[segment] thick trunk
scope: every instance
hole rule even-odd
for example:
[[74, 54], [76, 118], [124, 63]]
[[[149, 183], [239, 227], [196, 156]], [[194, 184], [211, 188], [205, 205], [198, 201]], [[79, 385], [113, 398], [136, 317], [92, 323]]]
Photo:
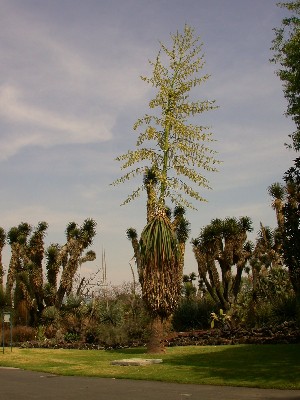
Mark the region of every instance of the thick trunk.
[[156, 316], [152, 318], [151, 325], [150, 337], [148, 342], [147, 345], [147, 353], [154, 354], [164, 353], [165, 352], [164, 343], [164, 327], [163, 320], [158, 316]]

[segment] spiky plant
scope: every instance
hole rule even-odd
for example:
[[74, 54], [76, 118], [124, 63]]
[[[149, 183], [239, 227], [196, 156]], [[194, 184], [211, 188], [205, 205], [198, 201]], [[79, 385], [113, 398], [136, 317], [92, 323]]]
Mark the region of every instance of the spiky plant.
[[276, 214], [278, 227], [281, 231], [283, 229], [284, 219], [283, 213], [283, 209], [286, 192], [286, 191], [283, 185], [277, 182], [274, 183], [268, 187], [268, 192], [271, 197], [273, 198], [272, 207], [276, 212]]
[[151, 339], [148, 344], [148, 352], [159, 352], [163, 351], [163, 346], [161, 342], [162, 337], [163, 323], [172, 313], [177, 305], [181, 290], [182, 271], [181, 254], [177, 239], [171, 225], [170, 221], [164, 213], [159, 213], [148, 223], [141, 234], [140, 245], [140, 250], [142, 271], [142, 279], [141, 279], [143, 299], [149, 312], [152, 317], [152, 332]]
[[49, 285], [54, 292], [56, 292], [57, 288], [57, 276], [59, 272], [60, 266], [60, 262], [59, 258], [61, 247], [59, 244], [56, 244], [52, 243], [46, 250], [45, 255], [46, 259], [46, 263], [47, 279]]
[[136, 263], [139, 280], [142, 286], [143, 278], [143, 277], [141, 265], [140, 244], [139, 243], [137, 231], [133, 228], [130, 228], [126, 230], [127, 238], [131, 241], [134, 252], [134, 256]]
[[178, 296], [180, 289], [181, 280], [182, 276], [178, 268], [180, 261], [180, 252], [177, 240], [170, 223], [166, 216], [158, 214], [147, 224], [142, 233], [140, 242], [141, 250], [141, 260], [143, 267], [143, 275], [144, 279], [143, 292], [143, 298], [150, 312], [163, 318], [165, 318], [171, 314], [177, 304]]

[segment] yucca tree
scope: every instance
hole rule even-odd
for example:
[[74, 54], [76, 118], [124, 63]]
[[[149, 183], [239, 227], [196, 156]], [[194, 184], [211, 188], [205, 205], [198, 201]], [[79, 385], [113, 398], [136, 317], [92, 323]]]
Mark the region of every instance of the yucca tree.
[[44, 288], [44, 299], [47, 306], [53, 306], [55, 303], [56, 294], [57, 290], [57, 284], [58, 276], [61, 265], [61, 260], [60, 256], [61, 246], [58, 244], [53, 243], [45, 250], [46, 266], [46, 272], [47, 282]]
[[160, 211], [156, 207], [156, 213], [150, 220], [144, 229], [139, 240], [136, 230], [132, 228], [127, 230], [127, 236], [132, 244], [138, 272], [139, 280], [142, 290], [142, 296], [149, 313], [152, 317], [151, 334], [147, 348], [149, 353], [158, 353], [164, 351], [164, 346], [162, 342], [163, 336], [163, 328], [165, 323], [169, 318], [177, 306], [182, 287], [182, 279], [184, 262], [185, 244], [189, 234], [189, 222], [184, 218], [185, 212], [184, 207], [177, 207], [174, 211], [174, 218], [172, 222], [171, 217], [169, 210], [164, 209]]
[[[7, 235], [8, 241], [11, 247], [11, 257], [8, 271], [6, 291], [9, 303], [11, 303], [14, 296], [15, 308], [19, 308], [18, 301], [22, 302], [20, 309], [21, 314], [27, 315], [26, 320], [32, 323], [37, 320], [44, 307], [43, 282], [43, 271], [44, 241], [45, 233], [48, 227], [47, 222], [40, 222], [34, 230], [28, 223], [22, 223], [17, 226], [10, 229]], [[16, 294], [13, 296], [12, 290], [15, 283], [16, 285]]]
[[[194, 254], [198, 265], [199, 276], [204, 282], [211, 296], [222, 309], [228, 311], [236, 300], [240, 289], [241, 277], [247, 263], [251, 255], [251, 246], [247, 241], [247, 232], [252, 231], [252, 223], [249, 217], [242, 217], [238, 219], [235, 218], [217, 219], [212, 220], [210, 224], [202, 229], [198, 238], [192, 241]], [[232, 273], [235, 266], [235, 274]], [[219, 274], [218, 265], [221, 269]]]
[[44, 244], [44, 239], [48, 228], [48, 224], [44, 221], [38, 223], [29, 240], [28, 245], [28, 257], [30, 261], [27, 268], [29, 275], [29, 279], [32, 291], [37, 304], [38, 317], [40, 316], [44, 308], [43, 275]]
[[14, 296], [15, 320], [17, 324], [24, 325], [34, 325], [38, 322], [37, 318], [36, 305], [35, 299], [30, 282], [28, 271], [23, 270], [17, 274], [15, 284], [14, 292]]
[[151, 340], [148, 344], [148, 350], [158, 352], [161, 350], [162, 326], [162, 321], [166, 321], [176, 307], [181, 288], [182, 272], [180, 267], [181, 261], [181, 256], [177, 240], [168, 217], [163, 212], [154, 217], [145, 227], [141, 235], [140, 246], [142, 270], [142, 293], [145, 304], [152, 317], [152, 331]]
[[[116, 159], [124, 164], [120, 168], [130, 170], [124, 176], [114, 182], [114, 184], [124, 183], [137, 175], [143, 175], [143, 184], [126, 199], [124, 204], [136, 198], [145, 189], [147, 194], [147, 224], [139, 241], [133, 227], [126, 231], [132, 243], [141, 284], [144, 291], [143, 297], [150, 311], [155, 327], [171, 315], [180, 292], [178, 289], [183, 277], [177, 278], [182, 273], [184, 248], [188, 226], [182, 219], [176, 228], [171, 222], [166, 207], [166, 199], [170, 199], [177, 206], [195, 208], [191, 200], [203, 201], [204, 199], [199, 192], [199, 188], [209, 188], [208, 181], [202, 171], [216, 171], [215, 153], [209, 146], [212, 138], [207, 126], [191, 125], [191, 117], [216, 108], [214, 100], [193, 101], [190, 97], [190, 92], [208, 79], [208, 75], [199, 75], [204, 65], [201, 38], [194, 36], [194, 29], [186, 25], [183, 33], [171, 34], [171, 47], [161, 44], [159, 52], [154, 62], [149, 61], [152, 68], [152, 76], [141, 78], [156, 90], [156, 95], [149, 103], [149, 108], [155, 111], [151, 114], [146, 114], [135, 123], [134, 130], [143, 129], [137, 138], [136, 150], [131, 150]], [[158, 232], [155, 240], [147, 236], [153, 231]], [[157, 304], [163, 305], [164, 312], [159, 311]], [[167, 247], [170, 252], [165, 252], [166, 243], [173, 244]], [[144, 241], [150, 244], [144, 248]], [[167, 273], [168, 268], [171, 272]]]
[[172, 224], [172, 228], [175, 233], [180, 251], [181, 256], [180, 260], [181, 264], [180, 267], [181, 273], [183, 273], [184, 263], [184, 259], [186, 247], [186, 243], [190, 233], [190, 223], [185, 217], [185, 215], [186, 211], [184, 207], [180, 206], [175, 206], [173, 214], [174, 218]]
[[24, 223], [22, 222], [16, 227], [10, 229], [7, 234], [7, 240], [10, 245], [11, 249], [11, 256], [8, 270], [6, 286], [6, 294], [8, 303], [12, 305], [13, 295], [12, 290], [17, 278], [17, 274], [25, 271], [27, 267], [30, 262], [28, 255], [28, 238], [31, 232], [32, 228], [28, 223]]
[[282, 231], [284, 222], [283, 208], [286, 195], [286, 191], [284, 186], [281, 184], [277, 182], [274, 183], [268, 187], [268, 191], [269, 195], [273, 198], [272, 207], [276, 213], [277, 222], [279, 230], [280, 231]]
[[0, 290], [4, 289], [3, 288], [3, 285], [4, 269], [2, 262], [2, 252], [5, 245], [6, 239], [6, 235], [5, 231], [1, 226], [0, 229]]
[[269, 226], [264, 226], [260, 222], [260, 229], [257, 236], [255, 246], [251, 256], [250, 263], [252, 274], [252, 294], [253, 302], [252, 306], [254, 311], [257, 300], [257, 294], [259, 290], [260, 282], [260, 278], [265, 275], [266, 275], [268, 270], [272, 268], [283, 267], [282, 258], [277, 246], [278, 241], [276, 238], [277, 230], [272, 230]]
[[59, 257], [63, 268], [59, 287], [57, 291], [55, 304], [57, 308], [61, 308], [64, 296], [70, 294], [72, 289], [74, 277], [81, 263], [95, 258], [95, 254], [94, 252], [84, 255], [84, 251], [91, 245], [96, 234], [96, 222], [92, 219], [86, 219], [80, 227], [74, 222], [70, 222], [67, 227], [66, 230], [67, 243], [61, 248]]

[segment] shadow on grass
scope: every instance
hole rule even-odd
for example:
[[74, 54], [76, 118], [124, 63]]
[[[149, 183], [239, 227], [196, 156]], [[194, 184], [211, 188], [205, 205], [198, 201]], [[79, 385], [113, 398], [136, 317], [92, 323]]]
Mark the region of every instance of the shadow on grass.
[[146, 348], [127, 348], [125, 349], [107, 350], [109, 353], [114, 354], [122, 354], [124, 357], [124, 354], [129, 355], [144, 355], [146, 359], [146, 356], [151, 356], [146, 352]]
[[252, 345], [211, 347], [204, 347], [203, 352], [194, 348], [181, 354], [168, 357], [164, 362], [177, 367], [182, 366], [189, 366], [192, 373], [198, 374], [203, 378], [212, 378], [225, 381], [229, 381], [238, 386], [243, 382], [248, 382], [247, 386], [264, 387], [268, 387], [273, 382], [275, 386], [287, 387], [300, 389], [300, 345]]

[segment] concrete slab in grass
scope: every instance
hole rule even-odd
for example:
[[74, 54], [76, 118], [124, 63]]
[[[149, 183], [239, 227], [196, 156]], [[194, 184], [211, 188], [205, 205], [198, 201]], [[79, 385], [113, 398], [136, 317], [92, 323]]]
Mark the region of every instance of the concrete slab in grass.
[[132, 359], [127, 359], [115, 360], [110, 363], [111, 365], [130, 366], [143, 366], [157, 364], [161, 363], [164, 361], [161, 359], [150, 359], [134, 358], [130, 358]]

